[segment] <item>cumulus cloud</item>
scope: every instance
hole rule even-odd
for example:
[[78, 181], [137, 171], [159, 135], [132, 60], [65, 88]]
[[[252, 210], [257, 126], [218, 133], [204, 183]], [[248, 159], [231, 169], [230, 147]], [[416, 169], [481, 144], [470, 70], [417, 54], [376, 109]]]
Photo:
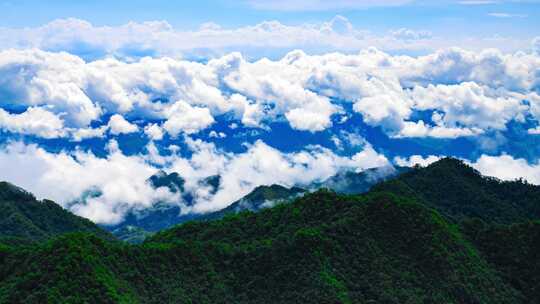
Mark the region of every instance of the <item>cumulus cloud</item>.
[[133, 124], [126, 120], [123, 116], [118, 114], [114, 114], [110, 119], [108, 125], [110, 132], [114, 135], [125, 134], [134, 133], [138, 131], [138, 129], [137, 125]]
[[493, 156], [483, 155], [471, 165], [485, 175], [497, 177], [504, 180], [513, 180], [522, 178], [533, 184], [540, 184], [540, 163], [528, 163], [525, 159], [515, 158], [509, 155]]
[[389, 164], [388, 160], [382, 155], [378, 153], [369, 145], [365, 145], [363, 150], [350, 157], [342, 157], [335, 154], [330, 150], [319, 147], [312, 147], [304, 151], [289, 153], [284, 153], [258, 140], [244, 153], [233, 155], [216, 153], [215, 146], [200, 143], [192, 143], [196, 155], [190, 160], [189, 165], [182, 162], [172, 165], [179, 172], [191, 172], [198, 175], [209, 175], [218, 174], [222, 176], [222, 186], [215, 196], [203, 200], [193, 208], [195, 212], [205, 212], [220, 209], [250, 192], [256, 185], [265, 185], [278, 184], [289, 186], [300, 184], [306, 184], [316, 180], [323, 180], [335, 174], [344, 168], [360, 171], [370, 168], [384, 166]]
[[104, 137], [106, 132], [109, 128], [108, 126], [100, 126], [102, 127], [94, 128], [83, 128], [77, 129], [71, 133], [72, 137], [71, 140], [75, 142], [80, 142], [83, 140], [91, 138], [102, 138]]
[[29, 107], [26, 111], [20, 114], [11, 114], [0, 108], [0, 128], [15, 133], [31, 135], [46, 138], [57, 138], [66, 136], [66, 133], [64, 129], [63, 120], [56, 115], [42, 108], [36, 107]]
[[[82, 136], [100, 136], [102, 129], [89, 130], [91, 122], [99, 122], [104, 114], [113, 115], [109, 126], [112, 134], [138, 131], [137, 127], [123, 118], [160, 121], [161, 127], [175, 137], [181, 133], [192, 134], [211, 126], [218, 115], [227, 114], [247, 126], [265, 128], [266, 123], [285, 119], [295, 129], [316, 132], [333, 127], [333, 115], [344, 114], [344, 105], [352, 102], [354, 111], [362, 116], [367, 124], [381, 128], [391, 137], [428, 137], [451, 138], [479, 135], [488, 131], [504, 131], [509, 121], [524, 122], [529, 116], [536, 120], [540, 119], [540, 100], [538, 96], [540, 59], [538, 55], [522, 53], [504, 54], [492, 49], [478, 53], [453, 48], [418, 57], [392, 56], [376, 49], [370, 48], [353, 55], [334, 53], [318, 56], [308, 55], [301, 51], [290, 52], [280, 60], [263, 59], [250, 62], [237, 52], [212, 60], [205, 64], [168, 58], [146, 58], [130, 63], [112, 59], [99, 60], [88, 63], [73, 55], [35, 50], [0, 52], [0, 70], [2, 87], [0, 105], [8, 109], [13, 106], [32, 108], [44, 108], [59, 118], [53, 126], [60, 127], [59, 121], [78, 138]], [[429, 117], [415, 118], [419, 112], [431, 113]]]
[[171, 136], [175, 137], [182, 132], [189, 134], [196, 133], [214, 123], [214, 119], [208, 108], [193, 107], [186, 103], [179, 100], [166, 110], [167, 121], [164, 123], [163, 127]]
[[[110, 154], [105, 158], [99, 158], [90, 153], [78, 151], [72, 152], [50, 153], [35, 145], [27, 145], [20, 143], [12, 143], [0, 151], [0, 167], [4, 169], [2, 178], [21, 186], [33, 192], [39, 197], [45, 197], [53, 199], [76, 213], [99, 223], [114, 223], [120, 221], [127, 210], [136, 207], [149, 207], [154, 201], [171, 201], [177, 199], [173, 194], [163, 189], [154, 190], [146, 181], [149, 176], [155, 173], [156, 169], [146, 164], [142, 158], [125, 156], [112, 144]], [[80, 200], [83, 195], [89, 195], [83, 204]]]
[[[371, 126], [380, 127], [391, 137], [427, 137], [450, 138], [479, 135], [489, 131], [503, 131], [508, 123], [513, 121], [521, 123], [530, 118], [537, 121], [540, 117], [539, 77], [540, 57], [534, 54], [519, 53], [507, 55], [493, 49], [477, 53], [454, 48], [419, 57], [393, 56], [373, 48], [351, 55], [335, 53], [318, 56], [308, 55], [301, 51], [292, 51], [279, 60], [263, 59], [249, 62], [240, 53], [234, 53], [203, 63], [167, 58], [146, 58], [130, 63], [109, 58], [88, 63], [73, 55], [35, 50], [0, 52], [0, 70], [2, 86], [0, 104], [5, 109], [12, 107], [43, 108], [60, 118], [54, 126], [61, 120], [67, 132], [77, 139], [90, 136], [101, 136], [103, 128], [90, 129], [89, 124], [102, 121], [105, 114], [113, 115], [109, 126], [112, 134], [138, 131], [137, 127], [123, 118], [158, 121], [160, 126], [173, 136], [196, 133], [211, 126], [215, 121], [215, 117], [225, 114], [247, 126], [265, 128], [268, 122], [286, 120], [295, 129], [314, 132], [323, 131], [333, 126], [333, 117], [341, 113], [346, 118], [355, 113], [344, 113], [347, 104]], [[416, 113], [430, 113], [418, 119]]]
[[227, 136], [224, 132], [220, 132], [212, 131], [209, 133], [209, 137], [212, 138], [226, 138]]
[[154, 124], [148, 124], [148, 125], [144, 127], [144, 131], [147, 136], [152, 140], [162, 140], [164, 135], [163, 129], [158, 124], [152, 123]]

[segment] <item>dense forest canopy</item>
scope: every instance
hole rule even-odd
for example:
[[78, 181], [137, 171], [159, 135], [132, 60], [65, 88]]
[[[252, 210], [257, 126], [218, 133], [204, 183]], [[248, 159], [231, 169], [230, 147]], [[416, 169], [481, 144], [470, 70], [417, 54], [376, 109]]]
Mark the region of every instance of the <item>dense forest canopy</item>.
[[[248, 211], [227, 214], [220, 220], [189, 222], [153, 235], [140, 245], [132, 245], [107, 239], [107, 234], [88, 231], [64, 234], [60, 231], [46, 241], [19, 244], [6, 242], [0, 249], [0, 303], [252, 303], [540, 303], [540, 224], [538, 216], [539, 187], [521, 181], [509, 182], [483, 177], [462, 162], [452, 159], [445, 159], [425, 168], [416, 168], [378, 185], [365, 195], [343, 195], [324, 189], [308, 194], [293, 201], [254, 213]], [[15, 191], [14, 196], [21, 196], [20, 202], [35, 202], [30, 195]]]

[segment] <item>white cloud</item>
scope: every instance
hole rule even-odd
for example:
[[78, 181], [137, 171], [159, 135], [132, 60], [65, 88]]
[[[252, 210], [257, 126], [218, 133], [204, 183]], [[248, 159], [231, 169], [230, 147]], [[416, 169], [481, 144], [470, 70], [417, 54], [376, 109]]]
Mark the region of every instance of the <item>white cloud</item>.
[[418, 31], [405, 28], [402, 28], [397, 30], [391, 31], [392, 36], [396, 38], [397, 39], [409, 41], [416, 40], [428, 39], [432, 38], [433, 34], [429, 31], [422, 30]]
[[[167, 58], [145, 58], [129, 63], [110, 58], [87, 63], [73, 55], [35, 50], [0, 52], [0, 93], [0, 107], [8, 109], [12, 106], [45, 108], [63, 121], [64, 133], [73, 133], [76, 140], [86, 136], [102, 136], [100, 124], [109, 114], [118, 119], [118, 125], [110, 131], [113, 135], [124, 131], [135, 132], [137, 127], [118, 117], [129, 117], [132, 122], [150, 120], [157, 123], [173, 136], [183, 133], [192, 134], [209, 127], [218, 116], [234, 118], [249, 127], [267, 128], [269, 122], [286, 120], [295, 129], [316, 132], [333, 127], [332, 118], [338, 114], [347, 119], [354, 115], [361, 115], [367, 124], [380, 127], [391, 137], [431, 137], [450, 138], [479, 135], [491, 130], [502, 131], [510, 121], [523, 122], [530, 114], [537, 122], [540, 118], [540, 98], [536, 92], [540, 84], [540, 57], [530, 53], [503, 54], [495, 50], [488, 50], [477, 53], [454, 48], [419, 57], [393, 56], [373, 48], [369, 48], [353, 55], [334, 53], [318, 56], [308, 55], [301, 51], [292, 51], [279, 60], [262, 59], [250, 62], [237, 52], [203, 63]], [[419, 112], [431, 112], [430, 117], [415, 118]], [[355, 113], [345, 112], [351, 102]], [[91, 122], [96, 130], [88, 128]]]
[[400, 157], [396, 157], [394, 158], [394, 162], [397, 166], [406, 167], [413, 167], [417, 165], [424, 167], [425, 167], [441, 159], [442, 158], [441, 156], [437, 156], [431, 155], [425, 157], [418, 155], [414, 155], [407, 158]]
[[520, 178], [522, 178], [533, 184], [540, 184], [540, 163], [529, 163], [524, 159], [515, 158], [509, 155], [493, 156], [482, 155], [476, 162], [472, 163], [473, 167], [481, 172], [485, 175], [497, 177], [504, 180], [514, 180]]
[[125, 119], [122, 115], [116, 114], [112, 116], [111, 117], [108, 124], [110, 131], [113, 135], [126, 134], [133, 133], [138, 131], [138, 129], [137, 125], [131, 123], [126, 120]]
[[218, 174], [222, 175], [222, 186], [216, 195], [197, 204], [194, 209], [197, 212], [205, 212], [222, 208], [244, 196], [258, 185], [270, 185], [275, 183], [287, 186], [292, 186], [298, 184], [306, 184], [316, 180], [322, 180], [334, 175], [338, 171], [345, 168], [359, 170], [388, 165], [388, 160], [382, 155], [377, 153], [370, 145], [366, 145], [363, 150], [349, 158], [337, 156], [330, 150], [318, 147], [314, 147], [304, 151], [292, 153], [283, 153], [267, 145], [261, 141], [257, 141], [244, 153], [235, 155], [223, 154], [220, 158], [214, 146], [203, 145], [197, 143], [193, 150], [198, 152], [190, 161], [189, 165], [177, 162], [175, 171], [188, 173], [208, 175]]
[[220, 132], [212, 131], [209, 133], [209, 137], [212, 138], [226, 138], [227, 136], [224, 132]]
[[499, 18], [527, 18], [528, 16], [529, 15], [523, 14], [515, 14], [499, 12], [493, 12], [488, 14], [489, 16]]
[[64, 129], [63, 120], [54, 114], [42, 108], [36, 107], [29, 107], [26, 111], [20, 114], [11, 114], [0, 108], [0, 128], [15, 133], [34, 135], [45, 138], [54, 138], [65, 137], [66, 133]]
[[193, 107], [186, 103], [179, 100], [166, 110], [167, 121], [163, 124], [163, 128], [172, 136], [175, 137], [182, 132], [189, 134], [197, 133], [214, 123], [214, 119], [208, 108]]
[[152, 140], [162, 140], [164, 135], [163, 133], [163, 129], [157, 124], [148, 124], [144, 129], [145, 134]]
[[324, 130], [331, 126], [330, 116], [333, 110], [331, 109], [325, 109], [327, 113], [323, 112], [315, 111], [300, 108], [298, 109], [294, 109], [286, 113], [285, 115], [290, 124], [294, 129], [301, 130], [305, 130], [315, 132]]
[[[108, 146], [109, 154], [102, 159], [89, 152], [78, 151], [54, 153], [48, 152], [34, 144], [12, 143], [0, 149], [0, 167], [4, 169], [2, 178], [29, 190], [41, 198], [51, 198], [78, 214], [100, 223], [117, 224], [130, 209], [146, 208], [159, 201], [179, 204], [185, 212], [206, 212], [223, 208], [242, 197], [260, 185], [268, 185], [276, 183], [288, 186], [308, 183], [314, 180], [323, 180], [344, 168], [359, 170], [388, 165], [388, 161], [383, 155], [379, 154], [368, 144], [358, 153], [349, 158], [336, 155], [329, 150], [319, 147], [311, 147], [303, 151], [292, 153], [283, 153], [259, 141], [248, 147], [247, 152], [235, 154], [220, 151], [213, 144], [191, 139], [187, 136], [186, 140], [192, 152], [191, 158], [184, 158], [176, 154], [165, 156], [160, 155], [152, 144], [147, 147], [148, 153], [131, 156], [124, 155], [115, 141], [111, 141]], [[154, 189], [148, 184], [147, 179], [161, 169], [178, 172], [186, 179], [186, 188], [193, 192], [197, 203], [190, 209], [177, 197], [164, 188]], [[222, 183], [218, 192], [214, 196], [200, 189], [199, 180], [217, 174], [221, 175]], [[80, 200], [84, 195], [87, 200]], [[159, 169], [154, 164], [160, 164]]]
[[540, 126], [539, 126], [535, 128], [531, 128], [527, 130], [528, 134], [535, 135], [540, 135]]
[[[153, 21], [140, 23], [132, 22], [117, 26], [96, 26], [87, 21], [72, 18], [56, 20], [42, 26], [30, 28], [0, 28], [0, 49], [22, 49], [37, 48], [53, 52], [63, 51], [78, 55], [87, 60], [102, 59], [111, 56], [131, 61], [148, 56], [160, 56], [202, 58], [214, 58], [232, 51], [241, 51], [250, 58], [278, 57], [291, 50], [302, 49], [308, 52], [321, 53], [333, 51], [350, 52], [373, 46], [386, 51], [409, 51], [422, 52], [455, 46], [478, 50], [497, 46], [507, 51], [523, 50], [528, 47], [531, 38], [503, 37], [489, 37], [455, 38], [431, 36], [428, 31], [397, 30], [394, 34], [390, 33], [378, 35], [365, 30], [356, 28], [344, 16], [336, 16], [329, 21], [316, 24], [301, 24], [291, 25], [272, 20], [235, 28], [225, 28], [217, 24], [202, 24], [198, 30], [183, 30], [174, 28], [165, 21]], [[264, 1], [266, 6], [297, 8], [346, 6], [338, 1], [324, 1], [324, 5], [315, 1], [307, 1], [308, 5], [295, 1], [288, 1], [286, 6], [283, 1]], [[351, 1], [346, 5], [354, 7], [366, 7], [366, 1]], [[390, 2], [378, 1], [371, 1], [370, 5], [386, 5]], [[394, 5], [407, 0], [395, 0]]]
[[102, 138], [105, 136], [105, 132], [110, 128], [107, 126], [100, 126], [102, 127], [94, 128], [83, 128], [73, 131], [72, 136], [72, 141], [77, 142], [79, 142], [86, 139], [93, 138]]
[[[4, 168], [2, 177], [33, 192], [39, 197], [51, 198], [69, 208], [78, 214], [89, 218], [100, 223], [114, 223], [120, 221], [127, 209], [135, 207], [147, 207], [158, 200], [169, 201], [177, 198], [163, 189], [156, 191], [145, 180], [158, 170], [146, 164], [142, 158], [125, 156], [117, 150], [111, 148], [111, 154], [105, 158], [98, 158], [92, 154], [78, 151], [70, 153], [64, 152], [57, 154], [50, 153], [34, 145], [26, 145], [19, 143], [9, 145], [0, 151], [0, 167]], [[80, 202], [79, 198], [85, 193], [94, 190], [100, 191], [101, 195], [89, 198], [86, 204], [81, 203], [69, 204], [74, 201]]]
[[535, 37], [532, 41], [532, 46], [533, 52], [534, 52], [539, 55], [540, 55], [540, 37]]

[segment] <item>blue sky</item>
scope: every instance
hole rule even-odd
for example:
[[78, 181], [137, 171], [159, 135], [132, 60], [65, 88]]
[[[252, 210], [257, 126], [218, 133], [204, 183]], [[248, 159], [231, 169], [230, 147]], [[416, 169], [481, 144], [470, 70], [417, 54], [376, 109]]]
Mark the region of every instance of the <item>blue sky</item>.
[[57, 1], [21, 0], [0, 2], [0, 26], [15, 27], [37, 26], [58, 19], [72, 17], [87, 20], [97, 25], [119, 25], [131, 21], [165, 20], [174, 26], [185, 29], [195, 29], [203, 22], [214, 22], [227, 27], [237, 27], [257, 23], [263, 20], [278, 20], [288, 24], [315, 23], [328, 20], [337, 14], [347, 17], [356, 26], [371, 30], [375, 32], [404, 27], [415, 29], [427, 29], [445, 35], [469, 35], [473, 34], [486, 35], [518, 35], [529, 36], [540, 33], [540, 1], [472, 1], [466, 6], [464, 1], [411, 1], [402, 5], [371, 7], [356, 7], [352, 5], [334, 8], [332, 7], [306, 11], [300, 9], [280, 10], [275, 7], [257, 7], [248, 1], [203, 0], [199, 1], [167, 1], [163, 0], [149, 1], [138, 0], [132, 1], [119, 0], [115, 1]]
[[[461, 158], [484, 174], [507, 180], [522, 178], [540, 185], [540, 1], [468, 0], [459, 1], [361, 0], [308, 1], [260, 0], [232, 1], [8, 1], [0, 1], [0, 178], [24, 187], [42, 198], [51, 198], [76, 213], [100, 223], [117, 224], [130, 209], [145, 209], [160, 201], [180, 205], [184, 211], [198, 213], [221, 209], [260, 185], [278, 184], [291, 186], [320, 181], [344, 170], [360, 171], [371, 167], [426, 165], [446, 155]], [[163, 189], [153, 189], [146, 180], [158, 171], [177, 172], [186, 179], [186, 188], [195, 198], [195, 206], [185, 206], [180, 197]], [[199, 182], [218, 173], [224, 181], [216, 194], [209, 193]], [[97, 190], [100, 196], [82, 199], [85, 193]]]

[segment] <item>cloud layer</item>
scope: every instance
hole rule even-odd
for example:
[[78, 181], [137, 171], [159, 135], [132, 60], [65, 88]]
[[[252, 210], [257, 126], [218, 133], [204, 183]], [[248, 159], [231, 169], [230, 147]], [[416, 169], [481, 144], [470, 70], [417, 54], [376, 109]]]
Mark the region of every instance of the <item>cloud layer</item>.
[[[437, 45], [437, 37], [431, 32], [397, 29], [378, 37], [354, 28], [346, 18], [338, 16], [323, 24], [289, 26], [273, 21], [236, 29], [224, 29], [214, 24], [206, 24], [196, 31], [181, 32], [162, 22], [133, 23], [116, 27], [97, 27], [79, 19], [59, 20], [36, 29], [1, 29], [0, 35], [0, 85], [0, 167], [4, 178], [42, 196], [51, 198], [77, 213], [100, 223], [118, 223], [129, 210], [146, 208], [158, 202], [181, 205], [183, 212], [206, 212], [223, 208], [259, 185], [276, 183], [289, 186], [325, 179], [341, 170], [360, 170], [389, 164], [388, 154], [397, 165], [428, 164], [439, 156], [413, 155], [411, 146], [432, 146], [461, 139], [469, 139], [482, 150], [469, 162], [483, 173], [506, 179], [523, 177], [534, 183], [540, 183], [538, 154], [526, 160], [494, 148], [499, 143], [515, 140], [504, 136], [511, 133], [526, 145], [540, 134], [540, 59], [538, 40], [528, 41], [522, 52], [506, 53], [492, 49], [477, 51], [446, 47], [420, 56], [394, 55], [379, 49], [432, 47]], [[160, 170], [180, 173], [186, 180], [186, 187], [195, 198], [195, 205], [189, 206], [177, 195], [164, 188], [153, 189], [146, 180]], [[258, 58], [228, 50], [247, 47], [254, 49], [287, 49], [301, 47], [308, 51], [293, 50], [276, 59]], [[221, 187], [214, 196], [200, 181], [217, 174], [222, 177]], [[203, 48], [214, 52], [204, 60], [180, 59], [190, 50]], [[371, 144], [363, 138], [374, 134], [384, 145]], [[319, 55], [308, 54], [310, 50], [343, 50]], [[403, 142], [410, 143], [410, 150], [391, 151]], [[108, 143], [101, 154], [87, 147]], [[307, 136], [318, 145], [303, 144]], [[269, 134], [271, 145], [259, 134]], [[219, 144], [231, 139], [229, 146]], [[329, 139], [326, 145], [317, 139]], [[487, 155], [490, 150], [500, 154]]]
[[452, 138], [478, 135], [493, 131], [504, 131], [510, 122], [531, 125], [530, 133], [534, 135], [540, 119], [540, 57], [532, 53], [503, 54], [494, 50], [472, 52], [454, 48], [419, 57], [395, 56], [371, 48], [354, 55], [335, 53], [318, 56], [308, 55], [301, 51], [294, 51], [279, 60], [262, 59], [251, 63], [237, 52], [212, 60], [205, 64], [168, 58], [146, 58], [130, 63], [111, 58], [87, 63], [75, 55], [34, 50], [0, 52], [0, 107], [0, 127], [13, 133], [28, 134], [46, 138], [69, 137], [73, 140], [103, 135], [106, 130], [115, 135], [137, 132], [140, 128], [132, 122], [138, 120], [149, 136], [159, 138], [166, 132], [173, 137], [183, 134], [193, 134], [212, 126], [218, 116], [226, 115], [248, 127], [265, 128], [268, 123], [285, 120], [296, 130], [319, 132], [330, 128], [344, 117], [360, 115], [367, 125], [381, 128], [389, 137], [415, 137]]
[[[327, 21], [314, 24], [286, 24], [273, 20], [264, 21], [257, 24], [231, 28], [226, 28], [214, 23], [204, 23], [197, 29], [188, 30], [176, 29], [165, 21], [132, 22], [118, 26], [96, 26], [84, 20], [71, 18], [55, 20], [44, 25], [32, 28], [0, 28], [0, 50], [37, 48], [48, 51], [57, 52], [64, 51], [88, 60], [96, 60], [112, 56], [126, 60], [135, 60], [147, 56], [164, 56], [200, 59], [215, 58], [234, 51], [242, 52], [247, 58], [256, 59], [265, 57], [277, 58], [294, 49], [301, 49], [308, 53], [319, 54], [333, 51], [354, 52], [370, 47], [375, 47], [385, 51], [405, 53], [424, 53], [443, 48], [456, 46], [474, 50], [496, 47], [506, 52], [529, 49], [532, 37], [527, 38], [505, 37], [499, 36], [454, 38], [438, 36], [425, 29], [396, 28], [380, 33], [374, 33], [368, 30], [354, 27], [348, 19], [339, 15]], [[397, 0], [393, 1], [308, 1], [305, 5], [300, 2], [272, 1], [253, 1], [254, 5], [261, 8], [270, 7], [289, 9], [301, 8], [350, 7], [363, 7], [375, 5], [396, 5], [408, 1]]]
[[[158, 202], [162, 202], [181, 206], [184, 212], [205, 212], [218, 210], [239, 199], [259, 185], [279, 184], [289, 186], [309, 183], [315, 180], [323, 180], [343, 169], [358, 170], [388, 165], [388, 159], [374, 151], [370, 145], [365, 145], [362, 150], [351, 157], [341, 157], [329, 150], [319, 147], [312, 147], [303, 151], [292, 153], [283, 153], [259, 140], [248, 148], [245, 153], [234, 154], [220, 151], [214, 144], [188, 138], [188, 147], [194, 153], [188, 158], [176, 153], [166, 156], [160, 154], [151, 143], [147, 148], [148, 153], [128, 156], [119, 151], [116, 141], [109, 142], [109, 154], [105, 157], [98, 157], [89, 152], [78, 151], [55, 153], [48, 152], [34, 144], [12, 143], [4, 147], [0, 152], [0, 166], [3, 170], [3, 178], [34, 192], [39, 197], [51, 198], [78, 214], [99, 223], [112, 224], [119, 222], [129, 210], [147, 208]], [[195, 196], [195, 206], [187, 206], [180, 196], [171, 192], [166, 188], [154, 189], [146, 180], [160, 170], [179, 173], [186, 181], [186, 188]], [[221, 185], [215, 196], [199, 184], [203, 179], [217, 174], [221, 175]]]

